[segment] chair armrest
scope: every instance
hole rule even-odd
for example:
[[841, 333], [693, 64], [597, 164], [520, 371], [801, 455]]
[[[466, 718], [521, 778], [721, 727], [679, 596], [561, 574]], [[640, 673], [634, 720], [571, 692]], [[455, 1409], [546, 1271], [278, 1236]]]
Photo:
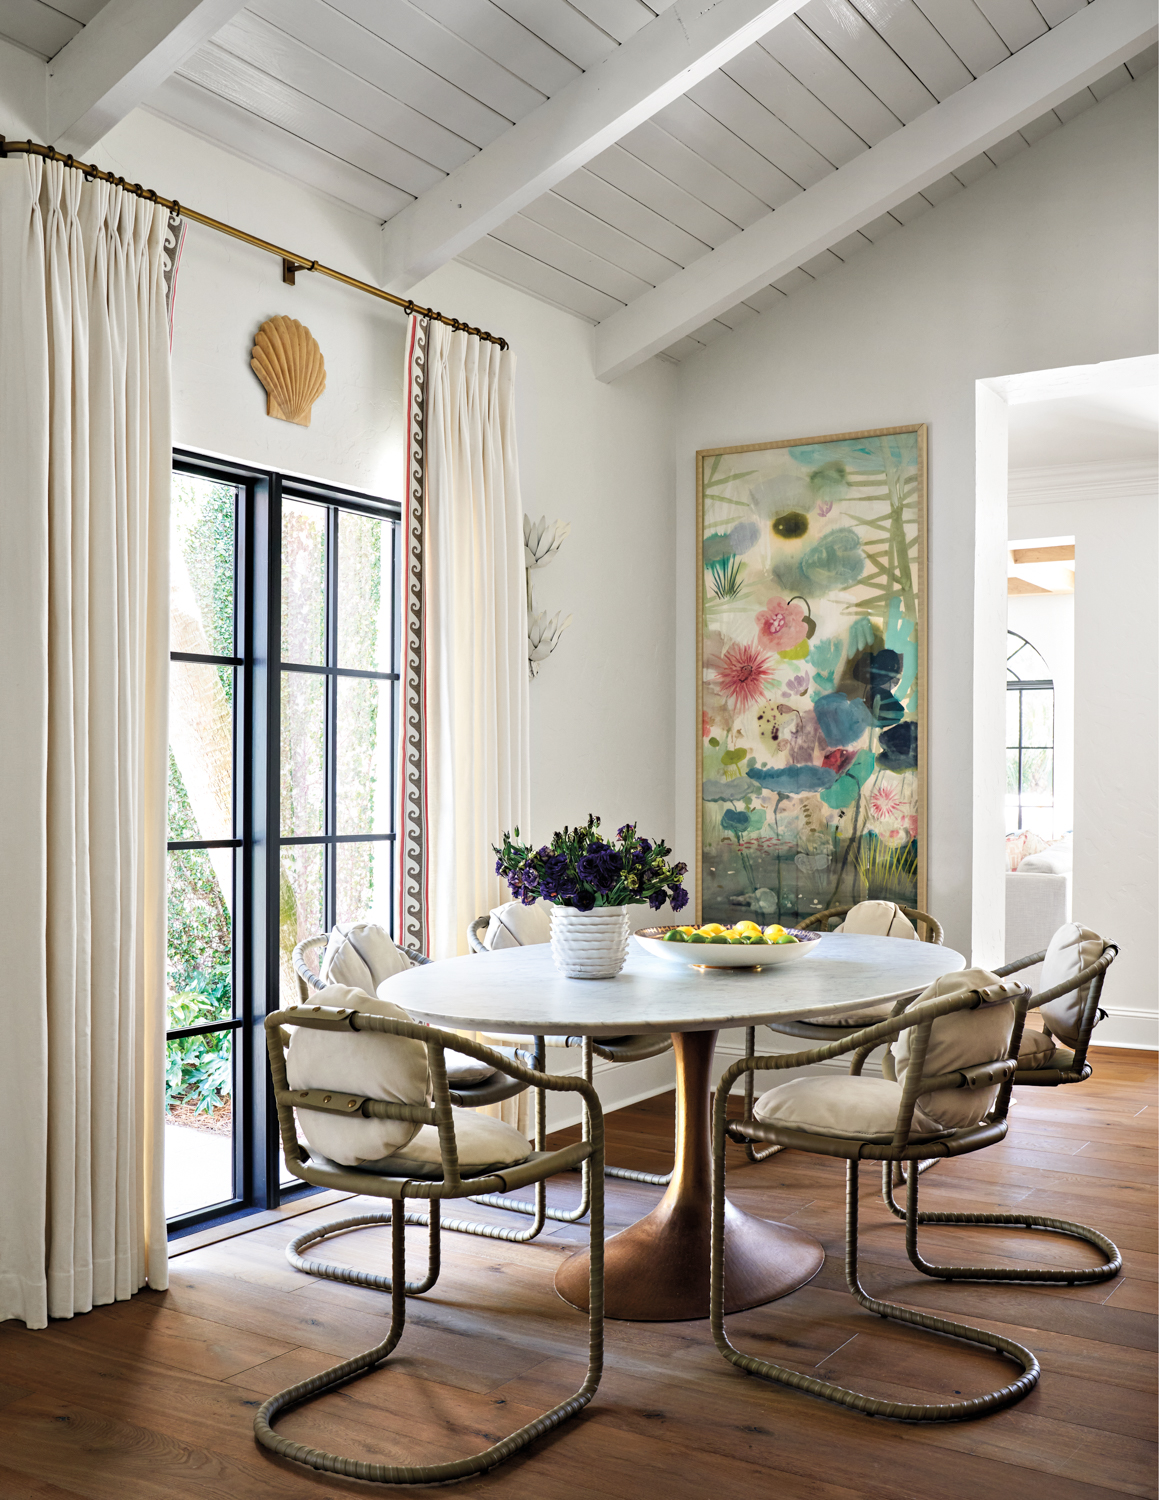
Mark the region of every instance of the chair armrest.
[[1046, 955], [1046, 949], [1010, 962], [992, 971], [999, 977], [1003, 978], [1027, 968], [1042, 962]]

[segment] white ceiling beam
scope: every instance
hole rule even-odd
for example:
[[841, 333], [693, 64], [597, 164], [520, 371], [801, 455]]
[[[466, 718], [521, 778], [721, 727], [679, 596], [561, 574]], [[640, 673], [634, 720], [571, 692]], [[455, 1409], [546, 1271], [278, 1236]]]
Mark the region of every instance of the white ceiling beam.
[[384, 227], [384, 278], [389, 289], [400, 294], [465, 250], [802, 8], [806, 0], [679, 0], [610, 54], [391, 219]]
[[1154, 0], [1096, 0], [926, 113], [601, 322], [594, 331], [593, 363], [599, 379], [613, 380], [795, 268], [1038, 117], [1149, 45], [1157, 35]]
[[83, 155], [173, 73], [199, 47], [244, 6], [244, 0], [109, 0], [94, 17], [48, 64], [48, 140], [60, 149]]

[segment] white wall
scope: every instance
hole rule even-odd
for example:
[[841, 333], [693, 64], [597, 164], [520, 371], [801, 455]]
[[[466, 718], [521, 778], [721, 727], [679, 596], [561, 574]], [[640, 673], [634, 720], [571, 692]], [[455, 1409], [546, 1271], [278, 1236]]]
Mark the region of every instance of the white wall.
[[1086, 475], [1082, 485], [1068, 485], [1066, 501], [1011, 491], [1009, 529], [1011, 541], [1061, 535], [1075, 536], [1074, 655], [1074, 839], [1073, 918], [1122, 946], [1105, 984], [1102, 1003], [1109, 1012], [1095, 1038], [1102, 1044], [1154, 1047], [1159, 1016], [1156, 976], [1159, 972], [1159, 874], [1155, 855], [1159, 844], [1159, 808], [1153, 748], [1159, 741], [1156, 683], [1159, 678], [1159, 607], [1155, 582], [1159, 569], [1159, 513], [1153, 473], [1149, 482], [1100, 485]]
[[[928, 901], [947, 928], [947, 942], [969, 953], [974, 935], [972, 823], [973, 616], [975, 543], [994, 551], [1002, 573], [1005, 539], [995, 512], [996, 535], [975, 536], [975, 381], [992, 375], [1146, 354], [1155, 348], [1155, 75], [1148, 76], [1069, 123], [985, 178], [681, 366], [675, 467], [680, 531], [675, 582], [680, 630], [676, 667], [677, 810], [685, 843], [694, 837], [694, 452], [703, 447], [924, 422], [930, 423], [929, 744]], [[1001, 952], [1001, 915], [987, 932], [985, 960]]]
[[[573, 622], [532, 687], [533, 831], [537, 837], [596, 811], [613, 827], [632, 817], [651, 835], [673, 837], [672, 573], [674, 550], [668, 477], [675, 371], [656, 361], [611, 389], [591, 376], [589, 325], [464, 266], [450, 265], [414, 290], [415, 299], [505, 336], [518, 355], [517, 404], [524, 508], [529, 514], [571, 521], [572, 530], [560, 553], [536, 578], [537, 598], [543, 607], [573, 613]], [[300, 273], [294, 289], [283, 285], [278, 259], [192, 223], [179, 272], [173, 353], [175, 439], [178, 444], [400, 499], [403, 467], [403, 315], [399, 310], [318, 276]], [[377, 273], [381, 234], [376, 222], [138, 110], [100, 144], [100, 163], [207, 213], [372, 282]], [[257, 326], [277, 312], [296, 317], [313, 331], [327, 362], [327, 386], [306, 429], [266, 417], [264, 392], [248, 365]]]

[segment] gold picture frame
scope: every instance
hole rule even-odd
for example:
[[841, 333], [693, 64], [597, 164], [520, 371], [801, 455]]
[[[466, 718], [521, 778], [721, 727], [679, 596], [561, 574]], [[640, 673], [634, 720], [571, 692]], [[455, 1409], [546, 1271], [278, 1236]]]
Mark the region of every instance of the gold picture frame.
[[[927, 426], [920, 424], [703, 449], [696, 454], [697, 499], [696, 762], [696, 921], [783, 920], [862, 899], [890, 899], [925, 910], [927, 877], [928, 631]], [[721, 467], [737, 455], [770, 455], [764, 463]]]

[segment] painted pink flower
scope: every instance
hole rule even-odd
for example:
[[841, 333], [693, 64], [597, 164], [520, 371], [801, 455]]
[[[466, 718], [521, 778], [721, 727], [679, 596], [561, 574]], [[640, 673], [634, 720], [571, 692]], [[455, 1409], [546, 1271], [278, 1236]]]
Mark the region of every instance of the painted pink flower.
[[712, 721], [708, 712], [705, 709], [702, 713], [702, 738], [706, 739], [709, 738], [712, 726]]
[[732, 646], [712, 664], [718, 687], [735, 708], [742, 712], [763, 698], [770, 669], [768, 657], [753, 644]]
[[898, 825], [903, 813], [903, 802], [894, 787], [884, 784], [876, 788], [870, 798], [870, 813], [875, 821], [883, 825]]
[[757, 623], [761, 644], [774, 650], [783, 651], [793, 648], [806, 638], [805, 610], [802, 603], [775, 598], [769, 600], [766, 608], [757, 615]]

